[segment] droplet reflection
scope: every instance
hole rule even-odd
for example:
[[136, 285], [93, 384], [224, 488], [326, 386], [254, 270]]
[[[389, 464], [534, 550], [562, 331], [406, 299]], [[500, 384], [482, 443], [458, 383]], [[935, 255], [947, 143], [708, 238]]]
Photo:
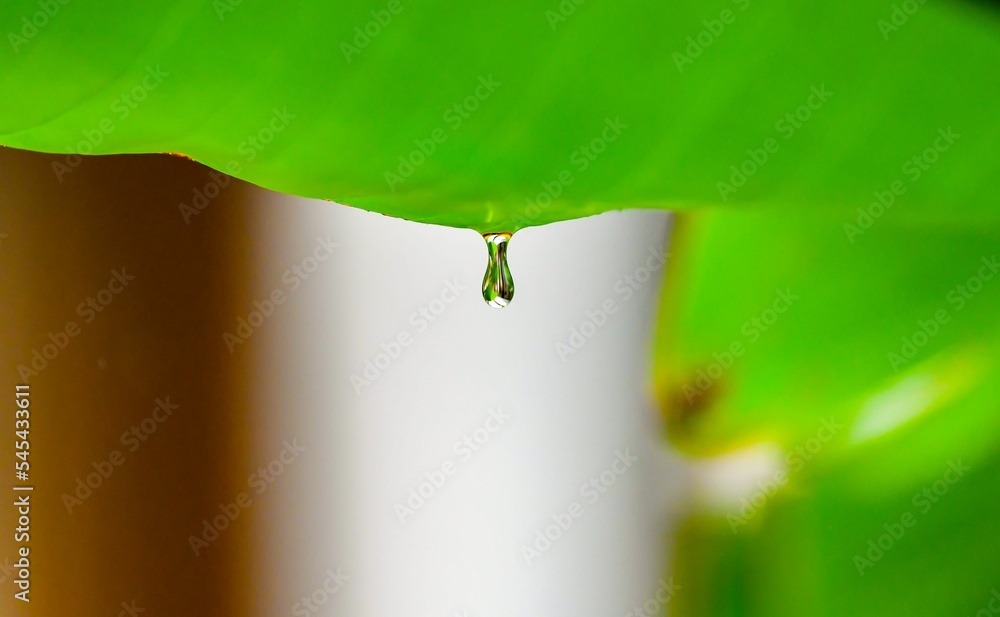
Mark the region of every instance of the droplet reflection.
[[486, 301], [491, 307], [498, 308], [506, 307], [512, 300], [514, 293], [514, 285], [509, 268], [506, 254], [508, 243], [511, 237], [511, 233], [493, 233], [483, 235], [487, 245], [489, 259], [482, 286], [483, 296]]

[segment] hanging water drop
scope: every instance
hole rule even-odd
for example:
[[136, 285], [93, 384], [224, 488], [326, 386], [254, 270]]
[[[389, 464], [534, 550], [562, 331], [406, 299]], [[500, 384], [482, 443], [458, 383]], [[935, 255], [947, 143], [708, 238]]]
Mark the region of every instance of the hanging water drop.
[[496, 308], [506, 307], [512, 300], [514, 293], [514, 284], [509, 269], [506, 255], [508, 243], [511, 237], [511, 233], [492, 233], [483, 235], [487, 245], [489, 259], [482, 287], [483, 297], [490, 306]]

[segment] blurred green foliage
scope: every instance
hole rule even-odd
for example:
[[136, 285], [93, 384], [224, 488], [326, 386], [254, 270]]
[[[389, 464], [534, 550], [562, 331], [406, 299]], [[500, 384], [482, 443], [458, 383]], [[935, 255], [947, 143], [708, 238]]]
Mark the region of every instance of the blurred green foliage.
[[[745, 447], [763, 444], [777, 452], [777, 467], [725, 499], [709, 499], [697, 504], [678, 534], [677, 577], [686, 592], [678, 595], [673, 614], [688, 616], [757, 615], [973, 615], [988, 604], [1000, 582], [1000, 523], [994, 513], [1000, 502], [1000, 230], [994, 226], [916, 225], [898, 219], [890, 209], [859, 236], [850, 231], [854, 220], [831, 217], [790, 217], [779, 211], [712, 210], [685, 215], [679, 223], [665, 287], [657, 354], [658, 391], [673, 442], [696, 456], [729, 456]], [[956, 480], [952, 467], [969, 468]]]
[[[994, 514], [1000, 501], [1000, 445], [996, 437], [996, 405], [976, 411], [968, 407], [955, 415], [935, 414], [872, 444], [821, 452], [773, 493], [766, 478], [727, 507], [702, 507], [679, 529], [675, 576], [684, 591], [678, 594], [672, 614], [688, 616], [777, 616], [808, 614], [825, 616], [944, 615], [989, 615], [1000, 606], [1000, 524]], [[922, 470], [909, 476], [899, 473], [895, 466]]]
[[[710, 210], [683, 216], [675, 232], [662, 303], [663, 311], [657, 355], [658, 382], [664, 409], [680, 445], [690, 450], [715, 450], [748, 441], [768, 440], [791, 445], [815, 432], [820, 418], [834, 416], [841, 422], [870, 423], [868, 430], [858, 424], [859, 437], [899, 418], [984, 403], [978, 397], [995, 387], [1000, 356], [1000, 227], [985, 225], [914, 225], [897, 217], [907, 206], [904, 194], [895, 210], [889, 209], [862, 234], [853, 235], [854, 216], [789, 216], [780, 210]], [[879, 398], [898, 391], [899, 405]], [[880, 421], [879, 408], [894, 408]]]

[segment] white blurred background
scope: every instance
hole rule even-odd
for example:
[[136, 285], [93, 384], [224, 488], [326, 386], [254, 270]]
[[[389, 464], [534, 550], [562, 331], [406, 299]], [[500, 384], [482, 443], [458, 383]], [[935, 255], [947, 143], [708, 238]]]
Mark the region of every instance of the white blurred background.
[[[278, 201], [258, 210], [254, 299], [282, 290], [287, 296], [248, 342], [262, 346], [256, 369], [252, 456], [264, 464], [295, 438], [303, 449], [254, 506], [257, 544], [253, 591], [258, 615], [391, 615], [497, 617], [513, 615], [624, 615], [641, 606], [653, 607], [667, 573], [669, 514], [687, 490], [686, 467], [667, 453], [648, 392], [650, 345], [662, 271], [657, 255], [666, 254], [669, 214], [634, 210], [524, 230], [513, 237], [508, 254], [516, 288], [513, 304], [500, 310], [486, 306], [480, 290], [486, 262], [485, 242], [474, 232], [411, 223], [327, 203], [259, 193], [257, 198]], [[329, 260], [309, 262], [321, 238], [337, 244]], [[306, 278], [282, 273], [296, 264], [315, 271]]]

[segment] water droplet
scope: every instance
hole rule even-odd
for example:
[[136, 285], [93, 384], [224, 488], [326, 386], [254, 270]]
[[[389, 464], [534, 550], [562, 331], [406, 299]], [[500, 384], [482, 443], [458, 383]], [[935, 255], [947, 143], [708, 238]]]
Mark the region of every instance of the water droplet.
[[492, 233], [483, 235], [487, 245], [489, 259], [482, 286], [483, 296], [486, 301], [491, 307], [498, 308], [506, 307], [512, 300], [514, 293], [514, 285], [507, 261], [507, 246], [511, 237], [511, 233]]

